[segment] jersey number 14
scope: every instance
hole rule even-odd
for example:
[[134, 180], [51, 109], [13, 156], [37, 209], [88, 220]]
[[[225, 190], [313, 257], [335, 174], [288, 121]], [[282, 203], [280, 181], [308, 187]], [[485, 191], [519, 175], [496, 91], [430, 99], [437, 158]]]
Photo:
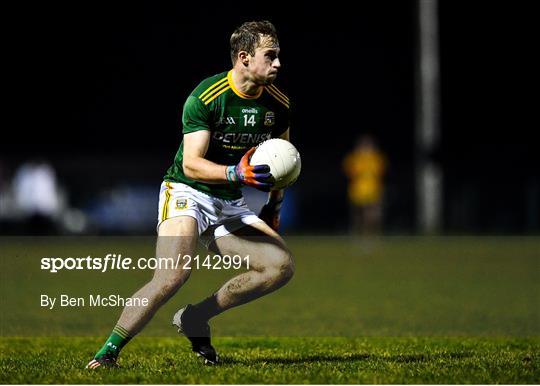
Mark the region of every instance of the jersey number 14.
[[243, 115], [244, 119], [244, 126], [249, 126], [247, 125], [255, 126], [256, 122], [255, 119], [255, 115], [251, 115], [245, 114]]

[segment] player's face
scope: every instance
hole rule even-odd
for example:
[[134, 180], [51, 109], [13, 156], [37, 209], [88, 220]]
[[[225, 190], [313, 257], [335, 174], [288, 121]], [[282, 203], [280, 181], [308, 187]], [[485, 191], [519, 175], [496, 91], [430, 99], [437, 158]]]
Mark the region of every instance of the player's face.
[[276, 78], [279, 70], [281, 66], [279, 56], [280, 49], [278, 44], [271, 39], [267, 38], [263, 38], [260, 45], [255, 49], [255, 55], [250, 58], [248, 69], [255, 83], [263, 85], [271, 84]]

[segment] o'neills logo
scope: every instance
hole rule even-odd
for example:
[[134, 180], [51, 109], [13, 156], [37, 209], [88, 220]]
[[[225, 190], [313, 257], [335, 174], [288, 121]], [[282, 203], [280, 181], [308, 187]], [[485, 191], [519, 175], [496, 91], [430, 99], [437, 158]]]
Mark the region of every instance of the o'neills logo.
[[253, 107], [254, 108], [245, 108], [240, 111], [245, 114], [245, 113], [254, 114], [258, 114], [258, 110], [257, 109]]
[[213, 139], [228, 144], [257, 144], [271, 138], [271, 133], [230, 133], [214, 132]]

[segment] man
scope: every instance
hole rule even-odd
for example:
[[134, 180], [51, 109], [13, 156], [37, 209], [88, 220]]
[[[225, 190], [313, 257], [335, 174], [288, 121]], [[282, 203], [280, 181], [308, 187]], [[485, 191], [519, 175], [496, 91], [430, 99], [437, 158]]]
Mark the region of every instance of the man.
[[348, 191], [349, 199], [351, 206], [351, 230], [354, 235], [374, 235], [380, 232], [383, 210], [382, 209], [384, 189], [383, 179], [387, 164], [386, 157], [377, 145], [374, 139], [369, 135], [364, 135], [358, 138], [356, 145], [353, 151], [346, 156], [343, 163], [344, 170], [350, 181]]
[[[206, 79], [193, 91], [184, 104], [182, 119], [184, 138], [161, 187], [156, 254], [161, 257], [193, 256], [198, 240], [214, 252], [220, 254], [249, 256], [249, 270], [232, 278], [211, 296], [194, 305], [189, 304], [174, 315], [173, 323], [191, 342], [192, 350], [211, 364], [218, 363], [218, 356], [211, 343], [208, 320], [226, 310], [258, 298], [279, 288], [289, 281], [294, 271], [292, 256], [277, 232], [283, 191], [271, 191], [268, 200], [258, 217], [248, 209], [239, 187], [244, 185], [270, 191], [272, 177], [267, 165], [250, 165], [249, 160], [257, 144], [274, 136], [289, 140], [289, 100], [273, 83], [281, 66], [279, 58], [280, 49], [275, 28], [269, 21], [243, 23], [231, 36], [231, 48], [232, 70]], [[176, 269], [158, 267], [150, 281], [134, 294], [133, 298], [148, 299], [148, 307], [126, 307], [107, 341], [87, 367], [115, 366], [121, 348], [144, 327], [159, 308], [178, 291], [192, 272], [181, 264]]]

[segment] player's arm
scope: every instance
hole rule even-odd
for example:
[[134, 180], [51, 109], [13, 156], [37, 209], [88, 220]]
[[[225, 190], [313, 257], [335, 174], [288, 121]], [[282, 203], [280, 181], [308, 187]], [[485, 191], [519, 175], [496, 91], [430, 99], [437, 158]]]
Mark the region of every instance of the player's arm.
[[220, 165], [205, 158], [211, 139], [210, 123], [213, 117], [207, 106], [203, 104], [199, 98], [192, 95], [187, 98], [183, 108], [182, 121], [182, 130], [184, 135], [183, 154], [183, 171], [187, 177], [197, 181], [213, 184], [223, 184], [228, 182], [235, 185], [246, 185], [268, 191], [272, 185], [270, 181], [271, 177], [268, 165], [250, 165], [249, 160], [256, 148], [249, 149], [237, 165]]
[[258, 189], [267, 191], [272, 187], [270, 169], [268, 165], [249, 165], [250, 156], [255, 152], [255, 147], [248, 150], [237, 165], [221, 165], [213, 162], [205, 158], [206, 153], [210, 142], [210, 131], [206, 130], [198, 130], [184, 135], [183, 162], [183, 167], [184, 173], [187, 177], [197, 181], [213, 184], [220, 184], [229, 183], [237, 185], [246, 185], [254, 187]]
[[[274, 190], [269, 192], [268, 198], [266, 204], [262, 208], [259, 214], [259, 218], [264, 221], [272, 228], [276, 231], [278, 231], [280, 222], [280, 212], [284, 196], [285, 189], [281, 189], [279, 190]], [[279, 136], [279, 138], [289, 141], [290, 140], [289, 131], [289, 127], [284, 133]]]
[[197, 181], [208, 183], [221, 184], [227, 183], [226, 172], [227, 166], [218, 164], [208, 160], [205, 157], [210, 141], [210, 136], [211, 132], [208, 130], [201, 130], [192, 133], [184, 134], [183, 161], [183, 167], [184, 173], [187, 177]]

